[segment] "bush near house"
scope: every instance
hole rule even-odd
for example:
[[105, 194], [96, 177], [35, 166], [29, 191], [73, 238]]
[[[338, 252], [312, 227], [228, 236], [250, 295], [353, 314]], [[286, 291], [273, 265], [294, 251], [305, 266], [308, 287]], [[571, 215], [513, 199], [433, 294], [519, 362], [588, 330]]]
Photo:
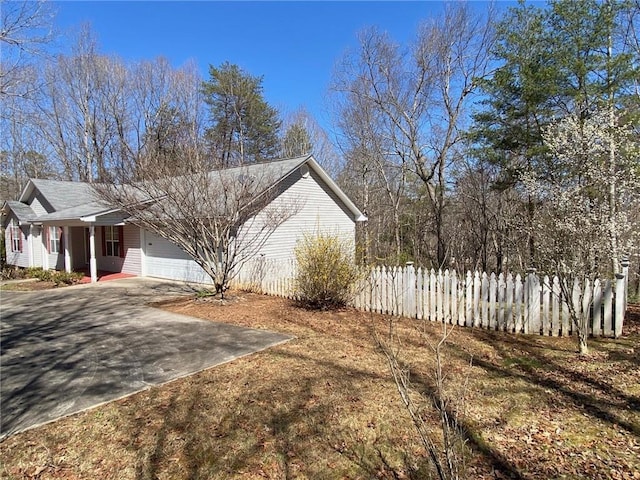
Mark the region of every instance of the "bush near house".
[[5, 280], [20, 279], [26, 278], [26, 270], [22, 268], [10, 266], [4, 266], [1, 271], [0, 276], [0, 280]]
[[50, 270], [46, 270], [39, 267], [32, 267], [27, 269], [27, 278], [36, 278], [41, 281], [53, 282], [55, 286], [70, 285], [74, 284], [80, 281], [83, 277], [83, 273]]
[[1, 276], [2, 280], [33, 278], [43, 282], [52, 282], [56, 286], [71, 285], [79, 282], [83, 277], [83, 273], [50, 270], [46, 270], [40, 267], [36, 267], [20, 268], [14, 267], [12, 268], [3, 268]]
[[305, 236], [295, 249], [295, 254], [297, 266], [297, 274], [295, 282], [296, 293], [301, 304], [308, 308], [317, 309], [330, 309], [344, 307], [351, 298], [359, 273], [354, 261], [353, 247], [336, 235], [320, 233], [313, 236]]

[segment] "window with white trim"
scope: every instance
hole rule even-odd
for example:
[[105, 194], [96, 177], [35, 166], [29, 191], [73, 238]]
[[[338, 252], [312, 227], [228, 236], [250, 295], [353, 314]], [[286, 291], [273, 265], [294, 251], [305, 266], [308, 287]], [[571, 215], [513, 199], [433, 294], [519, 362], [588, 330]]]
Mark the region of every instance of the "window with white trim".
[[21, 252], [21, 231], [19, 227], [15, 222], [10, 225], [11, 247], [11, 252]]
[[104, 231], [105, 237], [106, 256], [120, 256], [120, 247], [119, 228], [112, 226], [106, 226]]
[[49, 240], [49, 253], [53, 254], [57, 254], [61, 253], [61, 228], [54, 226], [49, 226], [48, 238]]

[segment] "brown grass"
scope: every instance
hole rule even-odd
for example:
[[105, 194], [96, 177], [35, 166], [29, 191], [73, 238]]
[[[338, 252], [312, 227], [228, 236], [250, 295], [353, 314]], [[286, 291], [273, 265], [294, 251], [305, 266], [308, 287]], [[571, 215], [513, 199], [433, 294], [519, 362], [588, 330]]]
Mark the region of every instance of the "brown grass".
[[[286, 300], [241, 293], [231, 302], [182, 299], [166, 303], [162, 308], [207, 319], [287, 333], [296, 337], [291, 342], [6, 439], [0, 444], [1, 478], [221, 479], [226, 478], [429, 478], [427, 461], [381, 355], [372, 336], [373, 327], [384, 333], [389, 320], [350, 310], [320, 313], [298, 309]], [[454, 331], [446, 356], [450, 383], [454, 388], [468, 378], [467, 414], [462, 420], [473, 453], [469, 460], [470, 478], [640, 478], [640, 336], [637, 332], [618, 340], [591, 340], [592, 355], [586, 359], [576, 356], [575, 340], [513, 335], [464, 329]], [[416, 388], [429, 391], [431, 355], [425, 341], [439, 334], [437, 325], [425, 325], [426, 338], [417, 333], [417, 321], [395, 320], [405, 356], [414, 366]]]

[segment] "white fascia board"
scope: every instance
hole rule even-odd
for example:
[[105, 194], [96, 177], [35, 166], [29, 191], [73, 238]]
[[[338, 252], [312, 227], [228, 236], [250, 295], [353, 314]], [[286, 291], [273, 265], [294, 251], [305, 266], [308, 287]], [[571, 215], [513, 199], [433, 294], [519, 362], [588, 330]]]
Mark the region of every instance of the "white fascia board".
[[357, 207], [333, 180], [322, 168], [312, 156], [310, 156], [306, 163], [308, 163], [327, 185], [346, 206], [353, 213], [355, 222], [362, 222], [367, 220], [367, 218]]
[[[80, 217], [80, 221], [85, 222], [91, 223], [96, 222], [98, 217], [110, 214], [116, 212], [121, 211], [121, 209], [114, 208], [116, 209], [111, 209], [107, 210], [87, 216]], [[120, 224], [124, 225], [124, 222]]]
[[81, 216], [80, 221], [86, 223], [105, 226], [123, 226], [127, 223], [123, 220], [116, 223], [110, 223], [100, 222], [98, 219], [99, 215], [95, 215], [93, 216], [82, 217]]
[[31, 193], [31, 192], [35, 187], [31, 179], [29, 179], [22, 192], [18, 200], [18, 201], [23, 202], [28, 198]]

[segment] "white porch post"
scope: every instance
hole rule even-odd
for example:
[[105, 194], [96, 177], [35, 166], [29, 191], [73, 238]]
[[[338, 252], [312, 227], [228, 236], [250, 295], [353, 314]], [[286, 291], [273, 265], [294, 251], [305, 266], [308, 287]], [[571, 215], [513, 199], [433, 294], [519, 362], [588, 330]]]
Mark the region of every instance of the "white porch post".
[[89, 232], [90, 254], [90, 270], [91, 282], [93, 283], [97, 282], [97, 264], [96, 260], [95, 239], [95, 227], [92, 223], [89, 227]]
[[33, 240], [34, 232], [33, 234], [34, 228], [33, 224], [30, 224], [29, 227], [28, 247], [29, 249], [29, 265], [30, 267], [34, 267], [34, 244]]
[[69, 226], [64, 226], [63, 229], [64, 256], [65, 271], [69, 273], [71, 272], [71, 243], [71, 239], [69, 234], [70, 230]]
[[42, 244], [43, 266], [42, 264], [43, 269], [48, 270], [50, 269], [49, 244], [48, 246], [46, 242], [49, 242], [48, 231], [49, 227], [43, 224], [41, 228], [41, 237], [43, 241]]

